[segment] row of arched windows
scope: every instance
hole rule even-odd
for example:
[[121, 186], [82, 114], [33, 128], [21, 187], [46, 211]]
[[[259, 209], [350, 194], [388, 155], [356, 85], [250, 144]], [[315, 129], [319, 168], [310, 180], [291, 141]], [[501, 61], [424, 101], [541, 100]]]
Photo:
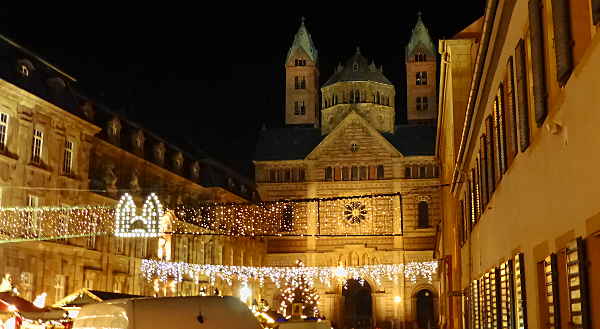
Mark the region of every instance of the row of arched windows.
[[[367, 93], [359, 90], [352, 90], [347, 94], [342, 92], [342, 97], [341, 104], [368, 103], [376, 104], [381, 105], [390, 106], [390, 96], [385, 95], [377, 92], [368, 97]], [[328, 97], [323, 97], [323, 107], [325, 108], [339, 104], [340, 104], [339, 99], [337, 93]]]
[[438, 166], [434, 165], [415, 165], [411, 166], [405, 166], [405, 178], [434, 178], [439, 177], [439, 170]]
[[269, 169], [269, 175], [267, 181], [272, 183], [289, 182], [304, 182], [306, 178], [305, 177], [305, 168], [287, 168]]
[[371, 180], [384, 179], [384, 165], [378, 165], [376, 166], [356, 166], [334, 167], [326, 167], [325, 170], [324, 181], [347, 181], [354, 180], [352, 181], [363, 180]]

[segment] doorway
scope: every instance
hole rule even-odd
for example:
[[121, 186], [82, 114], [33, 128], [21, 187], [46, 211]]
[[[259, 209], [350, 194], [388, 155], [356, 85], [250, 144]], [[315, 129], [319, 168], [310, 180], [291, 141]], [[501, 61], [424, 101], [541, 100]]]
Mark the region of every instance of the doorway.
[[431, 291], [426, 289], [424, 289], [419, 291], [416, 295], [416, 304], [417, 324], [420, 329], [430, 329], [436, 326], [434, 319], [433, 295]]
[[342, 296], [344, 296], [343, 318], [344, 326], [343, 328], [368, 329], [372, 329], [372, 317], [373, 319], [371, 288], [369, 284], [365, 281], [361, 284], [358, 280], [351, 279], [346, 281], [346, 282], [342, 289]]

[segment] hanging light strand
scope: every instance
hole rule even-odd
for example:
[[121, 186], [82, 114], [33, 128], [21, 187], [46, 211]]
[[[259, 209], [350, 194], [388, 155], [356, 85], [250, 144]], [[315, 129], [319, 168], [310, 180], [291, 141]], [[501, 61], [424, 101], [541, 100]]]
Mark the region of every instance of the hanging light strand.
[[250, 279], [256, 280], [261, 283], [268, 279], [278, 287], [299, 277], [304, 277], [311, 285], [318, 281], [328, 285], [335, 279], [343, 278], [366, 279], [371, 279], [379, 285], [384, 278], [391, 279], [403, 275], [408, 280], [414, 283], [421, 277], [430, 283], [437, 272], [438, 261], [411, 262], [404, 264], [385, 264], [343, 267], [272, 267], [266, 266], [262, 267], [244, 266], [193, 264], [182, 262], [166, 262], [148, 259], [143, 259], [141, 265], [141, 273], [149, 281], [157, 278], [161, 281], [166, 282], [170, 280], [181, 282], [185, 277], [196, 278], [202, 275], [208, 277], [212, 283], [218, 278], [230, 283], [236, 280], [246, 282]]

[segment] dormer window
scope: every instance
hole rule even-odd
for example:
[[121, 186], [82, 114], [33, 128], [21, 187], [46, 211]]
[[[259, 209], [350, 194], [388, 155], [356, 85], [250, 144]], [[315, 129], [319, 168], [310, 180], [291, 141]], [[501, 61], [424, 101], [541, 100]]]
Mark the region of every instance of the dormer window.
[[35, 68], [31, 61], [27, 59], [23, 58], [18, 60], [17, 59], [16, 67], [17, 73], [26, 78], [30, 76], [30, 75], [35, 69]]
[[22, 76], [27, 77], [29, 76], [29, 69], [25, 64], [21, 64], [19, 68], [19, 71]]
[[183, 162], [183, 155], [179, 152], [177, 153], [176, 153], [173, 159], [173, 164], [175, 168], [175, 170], [179, 170], [182, 168]]
[[358, 71], [359, 67], [358, 63], [354, 63], [353, 66], [353, 71], [356, 72]]
[[197, 179], [199, 175], [199, 170], [200, 170], [198, 162], [194, 162], [194, 163], [191, 168], [191, 174], [193, 179]]
[[133, 136], [133, 141], [134, 147], [138, 150], [142, 150], [143, 148], [144, 140], [144, 136], [142, 130], [139, 130], [135, 132]]
[[113, 139], [114, 140], [118, 140], [120, 133], [121, 125], [119, 119], [115, 117], [108, 124], [108, 131], [109, 137]]
[[164, 159], [165, 146], [164, 145], [161, 141], [154, 146], [154, 153], [155, 161], [162, 164], [162, 163]]

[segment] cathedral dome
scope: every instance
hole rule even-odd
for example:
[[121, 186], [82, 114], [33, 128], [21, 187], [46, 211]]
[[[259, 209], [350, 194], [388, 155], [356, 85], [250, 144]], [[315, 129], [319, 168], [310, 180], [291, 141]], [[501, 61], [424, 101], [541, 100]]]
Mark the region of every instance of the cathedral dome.
[[338, 65], [335, 72], [322, 87], [334, 84], [338, 82], [344, 82], [367, 81], [375, 82], [389, 85], [393, 84], [382, 74], [382, 67], [377, 68], [374, 62], [368, 63], [368, 60], [360, 53], [360, 49], [357, 47], [356, 53], [350, 58], [346, 62], [344, 66]]

